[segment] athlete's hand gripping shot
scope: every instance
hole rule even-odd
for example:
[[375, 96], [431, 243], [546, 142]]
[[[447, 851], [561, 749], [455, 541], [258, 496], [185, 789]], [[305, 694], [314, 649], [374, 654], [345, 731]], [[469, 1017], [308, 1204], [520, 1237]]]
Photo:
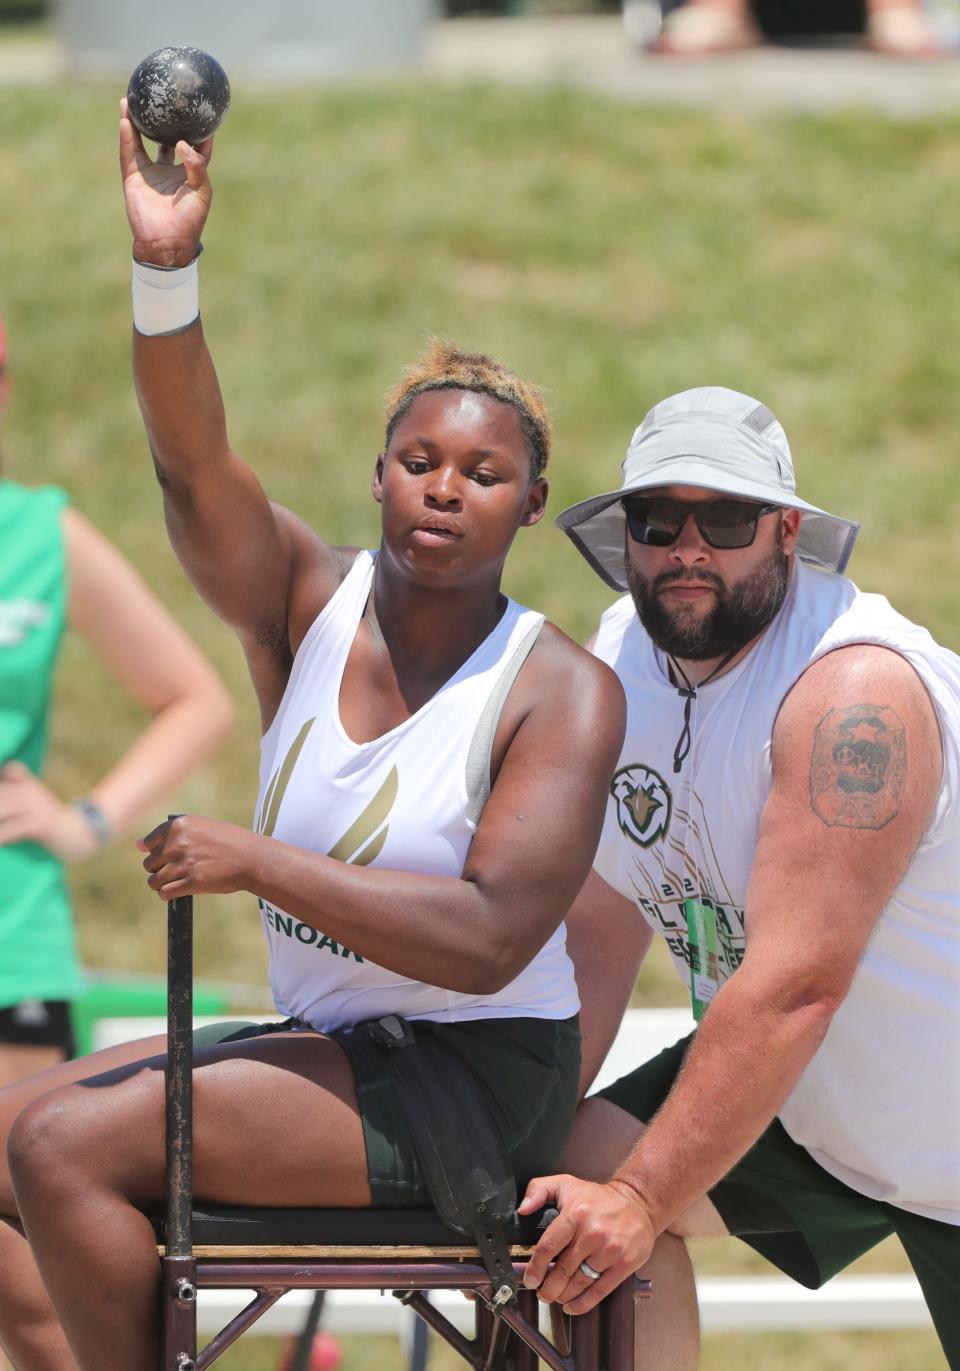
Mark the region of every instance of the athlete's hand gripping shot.
[[[263, 720], [260, 784], [252, 830], [190, 815], [163, 825], [144, 839], [149, 885], [162, 897], [246, 889], [259, 901], [280, 1025], [230, 1026], [196, 1051], [194, 1079], [194, 1192], [199, 1201], [234, 1204], [392, 1206], [424, 1202], [423, 1181], [393, 1081], [360, 1023], [400, 1014], [437, 1049], [450, 1073], [469, 1072], [519, 1179], [553, 1166], [574, 1117], [579, 1067], [576, 984], [564, 944], [564, 916], [590, 868], [624, 726], [623, 692], [613, 672], [499, 589], [504, 562], [517, 529], [537, 524], [544, 512], [550, 427], [539, 391], [490, 358], [434, 343], [389, 396], [383, 452], [370, 465], [383, 528], [377, 551], [328, 545], [292, 512], [270, 504], [254, 472], [230, 449], [219, 387], [197, 313], [197, 258], [210, 201], [210, 145], [163, 150], [153, 163], [124, 112], [120, 122], [122, 178], [134, 241], [134, 373], [172, 544], [199, 593], [240, 637]], [[148, 1371], [156, 1365], [157, 1256], [150, 1215], [163, 1198], [163, 1042], [108, 1051], [0, 1096], [0, 1132], [9, 1133], [10, 1174], [0, 1173], [1, 1340], [21, 1371]], [[340, 480], [329, 466], [315, 480]]]

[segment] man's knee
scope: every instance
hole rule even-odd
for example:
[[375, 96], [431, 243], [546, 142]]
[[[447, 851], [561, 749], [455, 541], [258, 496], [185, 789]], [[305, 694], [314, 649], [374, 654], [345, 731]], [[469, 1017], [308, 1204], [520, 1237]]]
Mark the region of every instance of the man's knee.
[[679, 1215], [668, 1226], [666, 1232], [680, 1238], [705, 1238], [730, 1236], [727, 1226], [709, 1197], [705, 1195], [695, 1202]]
[[597, 1095], [584, 1100], [578, 1108], [574, 1126], [557, 1166], [557, 1170], [567, 1172], [588, 1180], [604, 1181], [610, 1178], [630, 1153], [644, 1132], [646, 1125], [610, 1101]]

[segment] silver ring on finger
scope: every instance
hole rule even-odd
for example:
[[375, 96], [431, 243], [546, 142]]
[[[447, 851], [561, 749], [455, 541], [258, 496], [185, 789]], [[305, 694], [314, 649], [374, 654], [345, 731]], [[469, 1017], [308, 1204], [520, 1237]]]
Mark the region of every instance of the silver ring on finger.
[[595, 1281], [601, 1278], [603, 1273], [597, 1270], [585, 1260], [580, 1263], [578, 1268], [582, 1275], [591, 1281]]

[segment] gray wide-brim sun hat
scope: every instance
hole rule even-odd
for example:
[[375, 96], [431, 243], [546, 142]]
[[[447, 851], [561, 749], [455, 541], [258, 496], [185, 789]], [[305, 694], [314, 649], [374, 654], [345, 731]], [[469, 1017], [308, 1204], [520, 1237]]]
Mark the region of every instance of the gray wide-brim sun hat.
[[676, 485], [699, 487], [736, 497], [800, 510], [803, 514], [796, 552], [800, 558], [829, 571], [842, 572], [850, 558], [860, 525], [824, 511], [797, 497], [792, 459], [784, 430], [770, 410], [756, 399], [723, 387], [702, 387], [675, 394], [652, 407], [636, 430], [621, 467], [623, 479], [619, 489], [593, 496], [562, 511], [555, 521], [602, 579], [615, 590], [626, 591], [626, 520], [622, 502], [625, 496], [648, 489]]

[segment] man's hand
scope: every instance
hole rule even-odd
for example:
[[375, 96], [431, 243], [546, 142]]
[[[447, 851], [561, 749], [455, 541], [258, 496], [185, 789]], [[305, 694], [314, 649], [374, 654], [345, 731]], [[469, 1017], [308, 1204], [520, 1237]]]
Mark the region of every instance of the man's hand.
[[[194, 148], [182, 140], [175, 148], [160, 147], [155, 163], [145, 150], [141, 134], [130, 120], [125, 99], [121, 101], [120, 138], [120, 165], [127, 213], [134, 239], [133, 254], [138, 261], [162, 267], [183, 267], [196, 256], [212, 198], [212, 189], [207, 170], [212, 153], [213, 137]], [[181, 163], [175, 164], [175, 155], [180, 155]]]
[[232, 893], [250, 888], [255, 847], [261, 840], [251, 832], [236, 825], [192, 815], [183, 815], [161, 824], [136, 845], [148, 854], [143, 863], [144, 869], [150, 873], [147, 884], [165, 901], [189, 895]]
[[80, 812], [64, 802], [22, 763], [14, 761], [0, 767], [0, 846], [29, 841], [35, 842], [62, 861], [71, 862], [83, 860], [93, 855], [100, 847], [97, 835]]
[[[646, 1264], [656, 1237], [639, 1196], [626, 1184], [615, 1180], [601, 1185], [567, 1175], [533, 1179], [518, 1210], [525, 1215], [552, 1203], [561, 1212], [541, 1237], [524, 1274], [524, 1286], [537, 1289], [540, 1300], [560, 1303], [567, 1314], [586, 1314], [628, 1276]], [[602, 1274], [595, 1280], [579, 1269], [582, 1262]]]

